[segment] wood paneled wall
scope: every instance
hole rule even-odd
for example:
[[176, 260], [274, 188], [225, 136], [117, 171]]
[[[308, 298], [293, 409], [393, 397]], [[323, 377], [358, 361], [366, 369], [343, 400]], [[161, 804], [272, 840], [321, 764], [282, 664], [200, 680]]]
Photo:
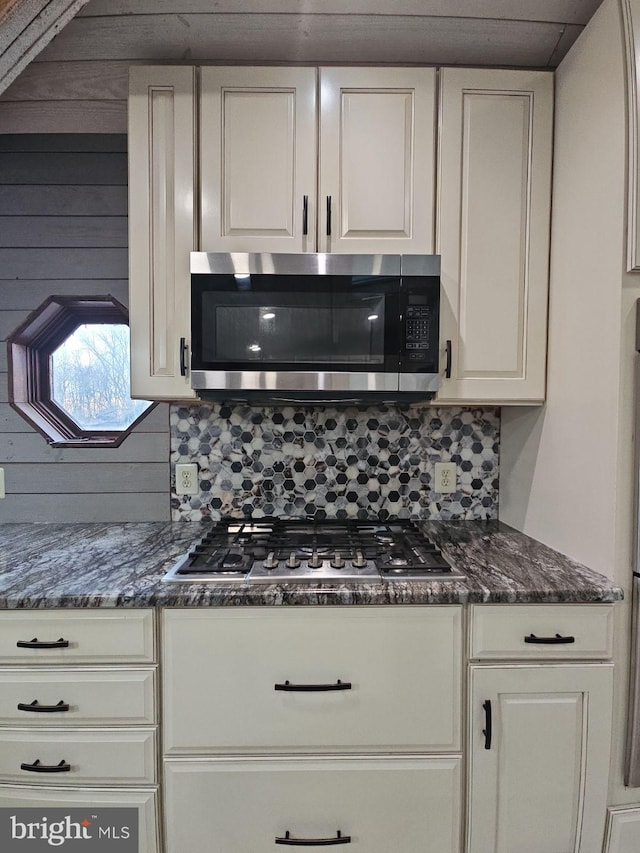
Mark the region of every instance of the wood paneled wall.
[[445, 65], [556, 68], [602, 0], [461, 0], [310, 0], [90, 0], [0, 97], [0, 132], [9, 133], [126, 133], [128, 67], [132, 64], [286, 64]]
[[127, 305], [127, 160], [125, 135], [0, 135], [0, 466], [5, 468], [7, 497], [0, 501], [0, 521], [112, 521], [165, 520], [169, 518], [169, 445], [167, 405], [158, 405], [117, 449], [54, 449], [8, 405], [6, 337], [49, 295], [111, 294]]

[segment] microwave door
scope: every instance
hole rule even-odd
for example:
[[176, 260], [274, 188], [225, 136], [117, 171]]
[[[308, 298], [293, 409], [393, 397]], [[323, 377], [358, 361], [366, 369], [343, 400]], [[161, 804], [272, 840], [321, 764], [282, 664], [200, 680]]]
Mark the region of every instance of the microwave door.
[[[266, 300], [221, 301], [205, 314], [206, 333], [203, 337], [202, 351], [204, 362], [249, 367], [257, 364], [279, 368], [298, 365], [307, 369], [376, 369], [385, 367], [385, 297], [380, 295], [365, 300], [333, 299], [331, 294], [310, 294], [293, 304], [277, 298]], [[393, 358], [393, 369], [397, 373], [397, 358]]]
[[195, 388], [226, 388], [330, 392], [397, 391], [399, 355], [399, 277], [373, 275], [279, 275], [272, 273], [244, 276], [240, 282], [237, 275], [198, 281], [193, 289], [194, 309], [192, 383]]

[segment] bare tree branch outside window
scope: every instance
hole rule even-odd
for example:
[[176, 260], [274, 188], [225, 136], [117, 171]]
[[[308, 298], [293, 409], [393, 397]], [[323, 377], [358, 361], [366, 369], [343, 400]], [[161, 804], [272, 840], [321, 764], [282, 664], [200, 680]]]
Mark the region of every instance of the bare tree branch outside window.
[[131, 399], [129, 367], [130, 359], [129, 330], [127, 324], [86, 324], [77, 328], [51, 356], [52, 397], [59, 406], [66, 411], [83, 430], [125, 430], [150, 405], [149, 401]]

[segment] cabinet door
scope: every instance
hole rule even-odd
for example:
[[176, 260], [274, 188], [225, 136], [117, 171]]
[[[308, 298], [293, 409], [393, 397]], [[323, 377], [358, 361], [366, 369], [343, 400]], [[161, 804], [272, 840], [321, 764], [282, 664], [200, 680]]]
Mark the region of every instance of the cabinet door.
[[435, 68], [345, 68], [321, 68], [320, 75], [320, 148], [319, 251], [351, 253], [431, 253], [433, 249], [434, 165], [435, 137]]
[[201, 244], [204, 251], [243, 252], [298, 252], [315, 251], [316, 146], [316, 71], [312, 68], [234, 67], [209, 67], [201, 69]]
[[442, 256], [441, 342], [452, 341], [451, 379], [444, 379], [438, 400], [442, 402], [542, 402], [545, 395], [546, 342], [551, 164], [553, 75], [547, 72], [444, 69], [441, 73], [439, 182], [437, 225], [437, 250]]
[[[609, 665], [567, 665], [471, 667], [471, 686], [468, 851], [474, 853], [598, 853], [602, 848], [606, 811], [611, 729], [613, 667]], [[489, 729], [489, 708], [491, 719], [491, 739], [486, 733]]]
[[605, 846], [605, 853], [636, 853], [640, 848], [640, 808], [634, 806], [627, 808], [610, 808], [608, 816], [607, 836]]
[[129, 117], [129, 246], [131, 361], [131, 392], [133, 397], [174, 400], [193, 397], [181, 340], [187, 345], [190, 337], [190, 287], [189, 254], [194, 248], [194, 135], [195, 113], [194, 88], [195, 72], [193, 68], [164, 66], [160, 67], [133, 67], [130, 72]]
[[457, 853], [460, 849], [460, 758], [454, 755], [438, 758], [375, 758], [339, 759], [315, 758], [248, 760], [234, 758], [205, 761], [165, 761], [165, 810], [167, 853], [223, 853], [268, 853], [284, 843], [297, 847], [350, 844], [347, 850], [355, 849], [369, 853]]

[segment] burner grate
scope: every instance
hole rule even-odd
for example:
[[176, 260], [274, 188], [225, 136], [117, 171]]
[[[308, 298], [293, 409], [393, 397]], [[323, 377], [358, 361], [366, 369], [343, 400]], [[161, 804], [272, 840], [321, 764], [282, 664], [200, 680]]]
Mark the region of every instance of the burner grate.
[[447, 560], [413, 520], [382, 521], [285, 519], [268, 518], [260, 521], [223, 520], [214, 524], [168, 574], [175, 579], [246, 581], [268, 583], [372, 582], [462, 577], [458, 572], [453, 572]]

